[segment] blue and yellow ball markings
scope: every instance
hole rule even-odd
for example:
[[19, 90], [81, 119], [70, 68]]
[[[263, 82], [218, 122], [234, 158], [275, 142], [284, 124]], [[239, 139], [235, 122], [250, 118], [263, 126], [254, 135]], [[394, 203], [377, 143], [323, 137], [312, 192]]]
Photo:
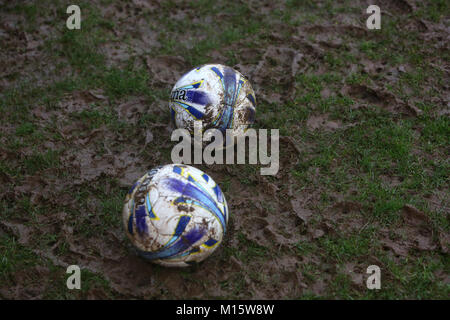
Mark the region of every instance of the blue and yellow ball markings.
[[[191, 219], [191, 216], [187, 215], [181, 215], [179, 219], [176, 227], [171, 237], [167, 242], [162, 248], [155, 252], [140, 252], [144, 257], [151, 260], [170, 257], [175, 256], [179, 254], [187, 249], [186, 245], [181, 244], [179, 243], [184, 241], [180, 238], [185, 230]], [[194, 241], [198, 241], [198, 239]]]
[[[183, 197], [179, 197], [175, 199], [171, 202], [175, 205], [183, 204], [185, 205], [194, 206], [205, 209], [205, 210], [210, 211], [211, 211], [211, 208], [201, 202]], [[218, 221], [221, 223], [221, 222], [219, 219]]]
[[193, 177], [189, 173], [185, 173], [184, 168], [183, 168], [174, 165], [173, 172], [181, 175], [186, 178], [189, 182], [184, 182], [178, 179], [170, 178], [166, 180], [167, 187], [174, 191], [180, 192], [182, 196], [177, 198], [174, 203], [185, 203], [191, 205], [199, 206], [213, 213], [215, 217], [221, 225], [225, 233], [226, 227], [226, 214], [219, 208], [218, 204], [211, 194]]
[[138, 205], [135, 210], [134, 212], [136, 224], [136, 228], [139, 234], [142, 235], [147, 234], [148, 230], [148, 228], [145, 217], [147, 216], [147, 211], [145, 205]]
[[249, 99], [253, 106], [254, 107], [256, 106], [256, 102], [254, 96], [252, 94], [248, 94], [247, 97]]
[[211, 248], [215, 246], [216, 244], [217, 246], [218, 241], [212, 238], [209, 239], [202, 245], [208, 248]]
[[[239, 79], [236, 87], [236, 77], [237, 73], [231, 68], [225, 69], [225, 75], [216, 67], [211, 67], [211, 69], [218, 77], [222, 85], [223, 89], [225, 93], [225, 107], [223, 111], [220, 116], [220, 127], [219, 129], [223, 130], [233, 128], [234, 124], [234, 108], [242, 87], [242, 86], [248, 81], [244, 78]], [[215, 125], [217, 122], [216, 118], [213, 124]]]
[[142, 235], [146, 234], [148, 231], [148, 227], [145, 219], [147, 216], [152, 220], [159, 220], [158, 216], [155, 213], [150, 201], [149, 196], [148, 192], [145, 197], [145, 205], [139, 205], [135, 208], [135, 203], [132, 199], [131, 207], [129, 211], [128, 221], [127, 225], [129, 234], [134, 234], [133, 221], [135, 219], [136, 228], [139, 234]]
[[[208, 238], [202, 244], [192, 247], [206, 235], [206, 230], [198, 226], [194, 226], [189, 231], [185, 231], [193, 216], [188, 214], [180, 215], [176, 226], [172, 235], [163, 247], [157, 251], [153, 252], [146, 252], [138, 249], [139, 253], [145, 258], [150, 260], [161, 259], [177, 259], [189, 255], [197, 254], [205, 250], [208, 250], [219, 244], [218, 240], [212, 238]], [[177, 179], [170, 179], [169, 188], [173, 185], [171, 189], [182, 193], [183, 195], [173, 200], [173, 205], [185, 204], [197, 206], [201, 207], [213, 213], [215, 218], [219, 221], [225, 233], [226, 222], [223, 217], [226, 217], [226, 207], [224, 212], [218, 207], [205, 188], [186, 168], [178, 166], [173, 166], [173, 172], [184, 177], [188, 182], [183, 182]], [[139, 234], [147, 233], [148, 226], [145, 224], [147, 215], [150, 219], [158, 219], [153, 209], [148, 192], [145, 197], [145, 203], [134, 208], [134, 201], [128, 222], [128, 231], [133, 235], [133, 218], [136, 222], [136, 228]], [[221, 195], [220, 189], [216, 185], [213, 189], [216, 196]], [[204, 181], [208, 183], [210, 179], [208, 175], [203, 173], [201, 176]]]
[[177, 88], [172, 91], [183, 89], [190, 89], [192, 88], [197, 89], [203, 86], [204, 79], [202, 79], [200, 80], [187, 85], [180, 87]]
[[[202, 105], [205, 105], [209, 103], [208, 95], [204, 92], [193, 90], [188, 91], [188, 89], [197, 89], [203, 86], [204, 79], [194, 82], [190, 84], [172, 90], [171, 97], [171, 101], [178, 104], [180, 106], [187, 112], [196, 119], [203, 119], [204, 114], [193, 106], [187, 102], [191, 102]], [[172, 118], [175, 119], [175, 114], [172, 112]], [[178, 112], [172, 108], [175, 113]]]
[[184, 168], [178, 166], [174, 166], [173, 168], [173, 172], [178, 174], [181, 175], [182, 175], [182, 173], [184, 169]]
[[[185, 172], [184, 168], [179, 167], [174, 165], [173, 172], [178, 174], [186, 178], [187, 178], [188, 181], [193, 183], [207, 194], [212, 194], [202, 186], [197, 179], [194, 178], [190, 173], [186, 172]], [[213, 189], [213, 190], [216, 195], [219, 202], [221, 203], [223, 202], [222, 198], [222, 194], [220, 189], [216, 183]], [[207, 182], [209, 181], [209, 177], [205, 174], [201, 175]], [[206, 176], [207, 178], [204, 177]]]
[[215, 194], [217, 198], [220, 203], [223, 203], [223, 195], [221, 190], [219, 186], [216, 184], [213, 188]]
[[171, 105], [170, 109], [171, 113], [171, 118], [173, 122], [174, 123], [175, 123], [176, 117], [176, 109], [175, 111]]
[[[159, 250], [155, 252], [146, 252], [138, 249], [139, 254], [147, 259], [151, 260], [160, 259], [165, 259], [169, 258], [172, 259], [186, 251], [193, 245], [204, 237], [206, 231], [195, 227], [186, 232], [181, 228], [179, 228], [183, 230], [177, 238], [172, 241], [170, 241], [170, 245]], [[184, 227], [185, 229], [187, 222]], [[183, 234], [181, 237], [181, 233]]]
[[174, 232], [171, 237], [168, 241], [163, 247], [164, 248], [171, 245], [173, 243], [180, 237], [186, 228], [191, 219], [191, 216], [187, 215], [181, 215], [179, 219], [176, 227]]
[[192, 106], [186, 103], [178, 101], [172, 101], [175, 103], [182, 107], [182, 108], [196, 119], [202, 119], [204, 115], [203, 113]]
[[149, 194], [149, 192], [148, 192], [145, 197], [146, 204], [146, 208], [150, 219], [155, 220], [159, 220], [159, 219], [156, 215], [150, 201]]
[[[205, 192], [209, 194], [211, 193], [203, 187], [199, 182], [198, 180], [193, 177], [190, 173], [186, 173], [182, 167], [174, 166], [173, 168], [173, 172], [178, 174], [188, 179], [188, 181], [195, 183], [195, 184]], [[220, 188], [216, 183], [212, 188], [213, 191], [217, 198], [218, 202], [223, 203], [224, 201], [223, 194]], [[202, 178], [207, 182], [209, 182], [209, 177], [206, 173], [202, 173]]]
[[198, 247], [196, 247], [186, 252], [184, 252], [178, 255], [173, 257], [174, 258], [178, 258], [185, 257], [185, 256], [197, 254], [202, 252], [202, 248], [206, 249], [210, 249], [214, 247], [219, 244], [219, 241], [216, 240], [212, 238], [208, 239], [208, 240]]
[[221, 82], [224, 89], [225, 89], [225, 85], [223, 81], [224, 76], [223, 75], [220, 70], [216, 67], [211, 67], [211, 69], [218, 77]]
[[128, 232], [132, 235], [134, 231], [133, 232], [133, 227], [134, 209], [134, 200], [132, 200], [131, 210], [129, 210], [128, 223]]
[[139, 181], [138, 181], [136, 182], [135, 182], [128, 192], [128, 194], [132, 194], [132, 193], [137, 186], [139, 185]]

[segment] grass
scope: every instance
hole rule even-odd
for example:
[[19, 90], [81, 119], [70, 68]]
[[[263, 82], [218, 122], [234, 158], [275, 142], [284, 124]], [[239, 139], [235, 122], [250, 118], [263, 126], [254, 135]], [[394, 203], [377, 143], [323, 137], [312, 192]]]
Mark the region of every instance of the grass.
[[1, 250], [0, 263], [0, 278], [3, 281], [9, 280], [8, 279], [14, 271], [23, 268], [35, 265], [37, 264], [39, 260], [36, 256], [30, 249], [23, 246], [18, 243], [14, 238], [10, 238], [2, 235], [0, 245]]
[[[293, 98], [279, 104], [258, 99], [258, 128], [279, 128], [281, 136], [289, 136], [308, 147], [287, 170], [292, 174], [296, 188], [320, 195], [314, 212], [321, 212], [336, 203], [335, 194], [343, 194], [346, 200], [361, 203], [361, 215], [378, 223], [359, 232], [328, 234], [314, 241], [300, 241], [285, 251], [299, 258], [319, 255], [321, 264], [306, 263], [298, 270], [310, 285], [326, 274], [325, 265], [339, 266], [355, 262], [365, 263], [368, 255], [376, 256], [382, 263], [382, 291], [370, 291], [354, 285], [348, 275], [336, 270], [322, 296], [306, 290], [298, 299], [333, 298], [356, 299], [417, 299], [448, 298], [449, 287], [436, 277], [438, 270], [448, 274], [450, 264], [447, 256], [436, 252], [413, 252], [409, 258], [393, 259], [378, 242], [377, 233], [381, 227], [394, 228], [400, 221], [400, 213], [405, 204], [412, 204], [430, 216], [434, 230], [450, 231], [450, 224], [445, 215], [431, 208], [426, 198], [436, 190], [448, 195], [449, 176], [448, 147], [450, 140], [450, 119], [446, 116], [435, 116], [440, 107], [432, 98], [441, 96], [441, 88], [446, 82], [445, 73], [429, 63], [429, 52], [423, 45], [419, 33], [401, 27], [413, 17], [433, 22], [442, 21], [448, 11], [448, 2], [439, 0], [418, 5], [418, 10], [409, 15], [383, 16], [381, 31], [361, 37], [341, 33], [343, 47], [336, 49], [330, 48], [295, 77]], [[272, 44], [304, 50], [290, 38], [304, 25], [317, 25], [339, 14], [359, 15], [360, 10], [347, 1], [341, 3], [291, 0], [285, 3], [287, 10], [275, 9], [263, 14], [243, 3], [222, 4], [209, 1], [190, 1], [182, 5], [189, 13], [195, 12], [199, 19], [192, 24], [189, 19], [172, 17], [179, 4], [174, 1], [163, 1], [157, 15], [144, 9], [143, 13], [149, 32], [157, 33], [157, 45], [146, 47], [142, 56], [133, 56], [121, 63], [113, 63], [102, 45], [119, 42], [130, 46], [131, 34], [124, 39], [114, 32], [119, 22], [103, 17], [99, 7], [108, 5], [108, 0], [97, 4], [81, 1], [83, 18], [81, 31], [67, 30], [60, 22], [66, 18], [63, 4], [55, 6], [56, 17], [44, 7], [51, 5], [48, 1], [31, 4], [2, 5], [1, 9], [13, 14], [23, 13], [26, 19], [19, 27], [29, 33], [42, 18], [54, 29], [43, 45], [43, 55], [54, 62], [55, 69], [35, 82], [34, 75], [20, 77], [13, 85], [3, 89], [0, 95], [0, 116], [6, 126], [0, 133], [7, 153], [21, 156], [0, 158], [0, 179], [5, 175], [15, 180], [8, 188], [12, 190], [29, 176], [42, 174], [46, 169], [56, 169], [58, 178], [70, 178], [69, 168], [62, 170], [65, 151], [71, 150], [69, 145], [55, 150], [44, 147], [47, 141], [64, 142], [55, 121], [42, 125], [32, 113], [36, 105], [48, 112], [60, 110], [59, 102], [72, 93], [100, 88], [108, 99], [90, 104], [84, 110], [70, 114], [66, 120], [83, 124], [89, 132], [103, 126], [112, 132], [133, 136], [157, 123], [165, 123], [170, 116], [155, 112], [144, 113], [135, 125], [121, 121], [113, 106], [138, 96], [150, 105], [167, 97], [169, 88], [152, 88], [153, 80], [143, 62], [146, 56], [180, 55], [193, 67], [211, 61], [214, 51], [222, 54], [229, 65], [241, 64], [243, 47], [263, 49]], [[47, 202], [36, 205], [29, 196], [0, 197], [0, 216], [3, 220], [31, 216], [34, 223], [63, 209], [71, 220], [68, 224], [79, 237], [88, 239], [121, 228], [120, 212], [127, 189], [114, 178], [103, 175], [93, 183], [84, 183], [75, 191], [68, 191], [77, 205], [55, 208]], [[15, 272], [44, 266], [54, 273], [55, 284], [45, 283], [44, 297], [51, 299], [86, 298], [91, 290], [102, 290], [107, 297], [116, 297], [108, 281], [101, 275], [82, 269], [83, 291], [71, 292], [65, 290], [65, 271], [33, 252], [56, 244], [61, 234], [52, 232], [36, 236], [35, 247], [31, 248], [0, 232], [0, 279], [5, 283], [13, 283]], [[401, 65], [406, 71], [398, 73], [396, 80], [385, 87], [401, 99], [423, 109], [423, 115], [416, 117], [402, 117], [370, 103], [360, 108], [358, 98], [342, 93], [342, 86], [381, 84], [382, 75], [366, 73], [362, 64], [366, 60], [385, 63], [386, 70], [398, 70]], [[246, 266], [270, 260], [279, 253], [277, 248], [262, 246], [237, 232], [237, 247], [223, 247], [222, 259], [235, 258]], [[246, 275], [257, 283], [276, 284], [277, 279], [256, 272], [250, 268], [218, 283], [230, 298], [251, 295], [246, 287]], [[229, 167], [240, 172], [239, 177], [229, 176], [218, 182], [225, 194], [231, 192], [233, 181], [259, 193], [254, 177], [258, 172], [256, 166]], [[319, 115], [342, 124], [339, 130], [313, 130], [308, 128], [307, 119]], [[286, 94], [286, 86], [275, 83], [263, 89], [268, 94]], [[170, 162], [170, 145], [158, 149], [158, 161]], [[62, 258], [70, 251], [70, 244], [61, 240], [55, 251]], [[156, 150], [148, 148], [140, 154], [148, 161], [154, 161]], [[268, 214], [277, 214], [268, 200], [261, 205]], [[249, 62], [256, 65], [263, 55], [258, 52]], [[98, 144], [96, 151], [102, 156], [105, 147]], [[188, 272], [182, 275], [188, 282], [194, 277]], [[39, 276], [32, 276], [28, 281], [33, 285]], [[219, 14], [220, 26], [212, 25]], [[328, 96], [322, 95], [325, 88], [332, 93]], [[315, 42], [314, 36], [308, 33], [308, 40]], [[441, 55], [443, 61], [449, 54], [444, 51]], [[281, 158], [289, 155], [281, 149]], [[311, 222], [319, 226], [320, 218]], [[96, 204], [95, 211], [91, 209], [93, 200]]]
[[23, 162], [24, 170], [26, 174], [33, 174], [39, 171], [45, 170], [45, 169], [57, 167], [59, 164], [59, 160], [58, 153], [49, 149], [47, 152], [43, 153], [36, 152], [25, 158]]

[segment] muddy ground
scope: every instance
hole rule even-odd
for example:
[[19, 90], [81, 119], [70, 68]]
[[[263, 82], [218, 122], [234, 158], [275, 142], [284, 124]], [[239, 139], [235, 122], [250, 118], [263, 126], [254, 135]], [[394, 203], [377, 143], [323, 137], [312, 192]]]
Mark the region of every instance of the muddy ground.
[[[450, 221], [449, 184], [449, 10], [447, 1], [378, 1], [382, 14], [381, 30], [366, 29], [368, 1], [238, 1], [232, 2], [115, 0], [76, 1], [82, 12], [81, 30], [66, 30], [66, 7], [75, 1], [0, 1], [0, 297], [6, 299], [102, 299], [127, 298], [164, 299], [190, 298], [285, 299], [418, 299], [448, 298], [450, 293], [449, 262]], [[257, 102], [256, 128], [280, 129], [280, 170], [276, 176], [261, 176], [257, 165], [226, 165], [197, 166], [213, 177], [225, 193], [230, 212], [229, 230], [220, 248], [207, 261], [188, 269], [158, 267], [136, 257], [122, 229], [121, 211], [125, 194], [136, 178], [155, 166], [171, 162], [170, 117], [167, 102], [171, 88], [181, 74], [203, 63], [221, 63], [234, 67], [248, 77], [255, 90]], [[66, 267], [75, 264], [82, 268], [82, 290], [66, 289]], [[378, 265], [382, 273], [382, 289], [373, 291], [366, 288], [367, 266]]]

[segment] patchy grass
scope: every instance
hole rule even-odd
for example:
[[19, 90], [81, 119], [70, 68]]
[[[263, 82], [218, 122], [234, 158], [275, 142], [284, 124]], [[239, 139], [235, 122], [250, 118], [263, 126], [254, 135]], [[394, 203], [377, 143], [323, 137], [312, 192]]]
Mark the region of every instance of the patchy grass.
[[[122, 204], [129, 186], [123, 182], [125, 172], [137, 160], [143, 161], [140, 170], [170, 161], [171, 145], [165, 127], [170, 115], [161, 108], [173, 84], [165, 82], [145, 64], [147, 58], [175, 56], [183, 63], [179, 74], [204, 63], [217, 62], [247, 68], [257, 93], [258, 107], [256, 128], [277, 128], [298, 147], [296, 151], [282, 143], [279, 156], [283, 163], [278, 177], [268, 177], [263, 184], [258, 178], [259, 166], [233, 165], [224, 170], [207, 167], [226, 195], [231, 211], [229, 238], [212, 258], [195, 268], [173, 272], [161, 267], [149, 267], [120, 271], [141, 275], [150, 270], [153, 291], [139, 296], [147, 298], [251, 298], [260, 293], [262, 298], [337, 299], [448, 299], [450, 287], [445, 281], [450, 271], [448, 254], [442, 253], [439, 236], [450, 231], [448, 193], [449, 177], [448, 146], [450, 142], [450, 121], [444, 105], [448, 78], [443, 70], [448, 53], [439, 37], [425, 36], [423, 28], [441, 25], [449, 9], [446, 1], [414, 2], [417, 9], [413, 11], [393, 5], [385, 9], [392, 14], [383, 15], [382, 30], [371, 32], [364, 31], [364, 9], [355, 1], [288, 1], [277, 3], [216, 3], [212, 1], [165, 1], [154, 7], [142, 7], [122, 1], [82, 1], [82, 30], [65, 29], [65, 4], [44, 1], [34, 4], [1, 4], [1, 13], [16, 18], [17, 33], [25, 36], [7, 45], [8, 52], [24, 70], [5, 75], [0, 94], [0, 116], [3, 120], [0, 132], [0, 271], [1, 289], [19, 284], [22, 298], [72, 299], [132, 297], [123, 289], [112, 288], [110, 269], [98, 274], [82, 268], [82, 291], [67, 291], [65, 270], [44, 254], [51, 252], [58, 262], [84, 258], [73, 255], [79, 245], [95, 239], [114, 252], [129, 249], [120, 235]], [[383, 229], [397, 241], [395, 231], [406, 224], [401, 212], [407, 203], [426, 215], [436, 249], [422, 251], [411, 247], [406, 256], [396, 255], [381, 242]], [[253, 240], [248, 230], [236, 230], [242, 219], [264, 219], [275, 217], [276, 224], [259, 232], [272, 232], [286, 241], [264, 245]], [[328, 221], [330, 212], [347, 217], [337, 206], [346, 202], [359, 205], [355, 215], [364, 219], [365, 225], [356, 230], [341, 230], [341, 220]], [[382, 290], [372, 291], [365, 289], [365, 268], [370, 264], [379, 264], [382, 270]], [[121, 103], [140, 98], [148, 107], [145, 112], [136, 112], [136, 122], [119, 117]], [[291, 76], [293, 63], [282, 55], [267, 55], [268, 46], [290, 49], [301, 56], [297, 72]], [[313, 212], [311, 220], [306, 223], [295, 218], [290, 200], [297, 197], [304, 200], [301, 208]], [[3, 224], [13, 220], [32, 230], [31, 239], [25, 244], [20, 244], [20, 234]], [[398, 98], [396, 103], [370, 92], [353, 92], [365, 86], [383, 88]], [[419, 108], [423, 113], [415, 116], [388, 109], [399, 101]], [[97, 160], [126, 151], [133, 160], [123, 165], [115, 158], [96, 168]], [[353, 263], [364, 280], [359, 284], [341, 268]], [[63, 107], [81, 93], [79, 109], [67, 113]], [[86, 252], [102, 262], [123, 263], [102, 257], [98, 250], [91, 249]], [[104, 171], [91, 180], [79, 175], [88, 169]], [[109, 48], [125, 47], [123, 59]], [[183, 283], [187, 289], [181, 293], [172, 287]], [[28, 184], [33, 186], [29, 192], [19, 191]], [[279, 262], [290, 257], [298, 264]], [[12, 297], [9, 291], [0, 291], [1, 296]], [[100, 92], [100, 97], [90, 94], [91, 89]], [[229, 259], [235, 259], [238, 266], [230, 266]], [[147, 287], [137, 281], [136, 290]], [[363, 29], [348, 27], [350, 21]], [[177, 66], [169, 64], [164, 68], [176, 70]], [[205, 269], [222, 271], [210, 275]], [[34, 114], [39, 107], [44, 117]], [[267, 185], [274, 186], [274, 192], [267, 191]], [[49, 32], [36, 31], [39, 25]], [[263, 67], [252, 73], [260, 63]], [[33, 40], [39, 42], [33, 50]]]

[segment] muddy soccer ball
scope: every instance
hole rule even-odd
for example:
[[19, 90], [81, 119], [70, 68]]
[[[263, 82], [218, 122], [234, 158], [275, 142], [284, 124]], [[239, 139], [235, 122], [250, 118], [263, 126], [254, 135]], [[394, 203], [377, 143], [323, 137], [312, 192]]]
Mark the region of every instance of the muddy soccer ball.
[[228, 218], [228, 210], [225, 198], [218, 185], [205, 173], [191, 166], [171, 164], [155, 168], [148, 172], [135, 183], [127, 195], [123, 211], [123, 220], [125, 231], [138, 253], [147, 260], [166, 266], [187, 266], [193, 263], [202, 261], [216, 249], [223, 239], [226, 229]]
[[191, 134], [194, 132], [194, 120], [201, 120], [203, 130], [214, 128], [220, 129], [224, 134], [226, 129], [231, 129], [233, 137], [244, 133], [248, 126], [254, 122], [255, 117], [256, 105], [255, 94], [249, 81], [239, 72], [229, 67], [218, 64], [207, 64], [194, 69], [182, 76], [175, 85], [172, 90], [169, 104], [172, 118], [177, 128], [183, 128], [188, 129]]

